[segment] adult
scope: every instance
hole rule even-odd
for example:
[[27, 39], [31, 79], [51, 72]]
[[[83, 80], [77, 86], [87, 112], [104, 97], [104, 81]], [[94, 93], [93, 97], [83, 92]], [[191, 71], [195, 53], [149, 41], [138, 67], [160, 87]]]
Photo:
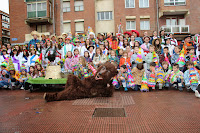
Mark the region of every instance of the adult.
[[171, 39], [171, 45], [178, 46], [178, 42], [177, 41], [174, 37], [174, 34], [172, 33], [170, 33], [169, 36]]
[[38, 42], [39, 44], [40, 42], [39, 38], [38, 40], [39, 34], [37, 31], [32, 31], [31, 34], [33, 37], [34, 38], [30, 40], [28, 44], [28, 49], [32, 46], [34, 46], [35, 49]]
[[68, 36], [66, 39], [66, 44], [63, 46], [62, 51], [62, 58], [66, 58], [64, 57], [66, 56], [68, 51], [72, 52], [73, 54], [73, 47], [74, 47], [70, 42], [71, 38]]
[[149, 43], [150, 39], [150, 37], [148, 36], [146, 36], [143, 38], [144, 42], [140, 47], [143, 49], [145, 57], [149, 52], [149, 46], [152, 44]]
[[165, 44], [165, 32], [166, 31], [162, 30], [160, 32], [160, 37], [162, 40], [161, 44]]
[[139, 41], [141, 45], [142, 43], [143, 45], [143, 42], [141, 38], [139, 36], [139, 32], [136, 30], [132, 30], [132, 34], [135, 38], [135, 41]]
[[58, 37], [58, 44], [59, 44], [63, 47], [65, 43], [64, 40], [66, 39], [62, 36], [58, 36], [57, 39]]
[[155, 39], [159, 38], [157, 34], [157, 31], [153, 31], [153, 32], [150, 42], [152, 45], [152, 41]]

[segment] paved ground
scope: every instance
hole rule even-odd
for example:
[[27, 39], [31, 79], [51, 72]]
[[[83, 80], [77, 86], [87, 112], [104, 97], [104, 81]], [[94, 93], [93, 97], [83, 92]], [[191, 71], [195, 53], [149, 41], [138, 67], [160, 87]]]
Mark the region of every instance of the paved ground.
[[[71, 101], [62, 101], [46, 103], [42, 98], [44, 92], [37, 92], [31, 93], [19, 90], [12, 91], [0, 90], [0, 132], [14, 132], [18, 133], [23, 132], [51, 132], [53, 133], [58, 132], [77, 133], [87, 132], [85, 133], [100, 132], [107, 133], [111, 132], [115, 133], [120, 132], [128, 132], [132, 133], [139, 132], [154, 132], [175, 132], [179, 133], [183, 132], [190, 133], [196, 133], [200, 132], [200, 100], [195, 97], [193, 93], [174, 91], [176, 90], [149, 92], [135, 92], [131, 91], [126, 93], [121, 91], [115, 92], [113, 97], [109, 98], [105, 98], [83, 99]], [[124, 108], [126, 117], [93, 117], [93, 115], [95, 108]]]

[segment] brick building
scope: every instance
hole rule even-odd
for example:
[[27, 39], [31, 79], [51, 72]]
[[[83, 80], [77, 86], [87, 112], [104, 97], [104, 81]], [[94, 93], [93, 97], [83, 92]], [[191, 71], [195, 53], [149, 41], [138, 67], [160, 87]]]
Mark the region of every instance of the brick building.
[[200, 5], [200, 1], [192, 0], [26, 0], [20, 1], [14, 0], [10, 0], [10, 17], [11, 39], [12, 44], [28, 42], [31, 38], [30, 31], [36, 30], [42, 34], [50, 35], [54, 34], [59, 35], [65, 32], [69, 32], [70, 30], [73, 34], [76, 32], [80, 34], [86, 32], [88, 26], [92, 27], [95, 33], [106, 33], [110, 31], [116, 34], [117, 30], [117, 26], [121, 22], [124, 31], [129, 31], [135, 29], [139, 31], [142, 36], [144, 31], [147, 31], [150, 36], [154, 30], [160, 31], [158, 30], [163, 29], [168, 33], [175, 33], [176, 37], [181, 38], [186, 34], [192, 34], [199, 33], [200, 29], [199, 25], [200, 23], [200, 9], [197, 7]]
[[9, 14], [6, 13], [2, 11], [0, 11], [0, 46], [2, 46], [2, 44], [9, 43], [10, 41], [10, 23]]

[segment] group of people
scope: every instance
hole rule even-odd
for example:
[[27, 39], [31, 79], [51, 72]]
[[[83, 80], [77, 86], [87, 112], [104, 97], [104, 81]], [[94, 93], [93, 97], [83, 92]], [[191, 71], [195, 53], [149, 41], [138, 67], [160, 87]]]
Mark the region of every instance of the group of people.
[[199, 38], [195, 40], [189, 35], [185, 36], [184, 40], [179, 44], [172, 33], [166, 35], [164, 30], [161, 30], [159, 36], [155, 30], [150, 37], [147, 32], [144, 32], [144, 36], [142, 38], [137, 30], [133, 30], [129, 32], [119, 33], [114, 37], [110, 32], [105, 35], [101, 32], [95, 38], [95, 34], [92, 30], [86, 35], [78, 35], [76, 32], [73, 38], [71, 33], [64, 33], [60, 36], [49, 36], [41, 35], [41, 40], [39, 40], [39, 34], [35, 31], [32, 32], [33, 39], [26, 45], [21, 46], [17, 45], [13, 46], [6, 44], [2, 46], [0, 59], [1, 67], [1, 77], [0, 86], [1, 88], [19, 86], [19, 88], [24, 89], [24, 85], [27, 80], [31, 78], [44, 77], [46, 68], [49, 65], [60, 65], [62, 73], [71, 73], [82, 79], [95, 74], [98, 67], [108, 61], [114, 65], [119, 72], [117, 76], [113, 78], [113, 86], [117, 89], [124, 88], [124, 91], [128, 91], [130, 88], [136, 91], [138, 90], [145, 91], [152, 91], [156, 89], [162, 90], [164, 88], [172, 87], [182, 91], [185, 86], [188, 91], [194, 91], [197, 97], [200, 97], [199, 93], [197, 90], [200, 70], [199, 63], [199, 57], [200, 53]]

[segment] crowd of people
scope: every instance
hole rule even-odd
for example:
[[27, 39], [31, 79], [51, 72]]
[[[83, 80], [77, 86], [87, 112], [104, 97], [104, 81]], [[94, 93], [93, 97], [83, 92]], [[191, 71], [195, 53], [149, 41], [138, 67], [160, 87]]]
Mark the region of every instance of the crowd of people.
[[27, 80], [31, 78], [44, 77], [47, 65], [60, 65], [62, 73], [71, 73], [77, 76], [81, 79], [86, 78], [89, 76], [94, 75], [99, 66], [108, 61], [114, 65], [119, 72], [117, 76], [113, 78], [113, 86], [117, 89], [123, 88], [125, 92], [131, 89], [145, 91], [152, 91], [156, 89], [160, 90], [173, 87], [182, 92], [184, 87], [189, 91], [194, 91], [199, 98], [200, 96], [197, 90], [199, 78], [199, 59], [200, 47], [198, 41], [198, 37], [195, 41], [190, 35], [185, 36], [184, 40], [180, 43], [175, 39], [173, 34], [166, 34], [164, 30], [161, 30], [159, 36], [155, 30], [151, 36], [148, 36], [146, 31], [142, 38], [137, 30], [132, 30], [114, 36], [110, 33], [105, 34], [99, 33], [96, 38], [95, 34], [92, 30], [86, 35], [78, 35], [77, 32], [73, 38], [71, 33], [64, 33], [60, 36], [54, 36], [56, 35], [49, 36], [41, 35], [41, 40], [39, 40], [39, 34], [35, 31], [32, 32], [33, 39], [26, 45], [16, 45], [12, 46], [9, 44], [2, 45], [0, 58], [1, 68], [1, 75], [0, 88], [6, 88], [11, 87], [24, 89], [24, 85]]

